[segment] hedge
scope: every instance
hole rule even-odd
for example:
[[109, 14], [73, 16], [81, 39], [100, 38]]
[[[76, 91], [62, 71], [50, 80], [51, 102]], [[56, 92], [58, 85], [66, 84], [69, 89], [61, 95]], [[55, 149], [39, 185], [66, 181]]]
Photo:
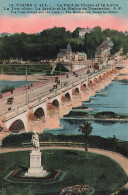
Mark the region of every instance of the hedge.
[[[128, 157], [128, 141], [122, 141], [115, 138], [116, 137], [110, 138], [105, 138], [98, 136], [89, 136], [88, 142], [89, 146], [90, 147], [100, 148], [102, 149], [114, 151], [119, 153], [127, 157]], [[39, 133], [39, 138], [40, 142], [73, 142], [84, 143], [84, 136], [82, 135], [54, 135], [50, 133], [41, 133], [40, 135]], [[11, 134], [9, 135], [4, 138], [2, 142], [2, 147], [22, 147], [22, 144], [25, 143], [30, 143], [31, 141], [32, 136], [32, 132], [25, 132], [27, 133]]]

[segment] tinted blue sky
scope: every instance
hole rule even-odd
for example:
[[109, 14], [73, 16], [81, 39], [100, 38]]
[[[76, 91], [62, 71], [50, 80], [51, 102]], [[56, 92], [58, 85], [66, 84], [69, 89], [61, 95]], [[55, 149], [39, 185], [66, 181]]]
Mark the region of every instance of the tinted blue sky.
[[35, 3], [40, 4], [45, 4], [45, 3], [54, 5], [59, 4], [63, 4], [65, 3], [70, 4], [75, 3], [82, 4], [86, 3], [87, 4], [108, 4], [106, 3], [111, 4], [119, 4], [119, 7], [123, 8], [119, 11], [119, 13], [117, 14], [124, 16], [124, 15], [128, 15], [128, 0], [69, 0], [71, 1], [67, 0], [19, 0], [21, 1], [17, 0], [0, 0], [0, 4], [1, 4], [0, 8], [0, 12], [1, 16], [3, 14], [9, 14], [9, 12], [5, 10], [4, 11], [4, 7], [8, 7], [9, 4], [23, 3], [24, 4], [28, 3], [35, 4]]

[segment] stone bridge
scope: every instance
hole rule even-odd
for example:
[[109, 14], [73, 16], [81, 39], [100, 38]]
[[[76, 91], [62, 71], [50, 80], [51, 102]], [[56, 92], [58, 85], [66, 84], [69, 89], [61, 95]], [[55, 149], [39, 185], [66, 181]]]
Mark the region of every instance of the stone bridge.
[[35, 101], [31, 102], [30, 102], [26, 105], [22, 107], [15, 109], [11, 111], [7, 112], [1, 120], [1, 126], [3, 129], [3, 131], [10, 131], [14, 133], [20, 132], [22, 130], [26, 130], [27, 126], [27, 122], [30, 115], [32, 115], [37, 118], [45, 118], [47, 114], [48, 109], [54, 108], [55, 109], [59, 109], [60, 106], [63, 100], [72, 101], [72, 96], [77, 93], [81, 93], [81, 90], [85, 89], [89, 87], [89, 85], [94, 83], [105, 76], [105, 75], [110, 72], [115, 68], [111, 66], [101, 71], [98, 71], [94, 73], [89, 75], [85, 75], [85, 78], [82, 78], [63, 87], [59, 89], [55, 89], [55, 91], [54, 91], [50, 93], [50, 92], [46, 95], [36, 99]]

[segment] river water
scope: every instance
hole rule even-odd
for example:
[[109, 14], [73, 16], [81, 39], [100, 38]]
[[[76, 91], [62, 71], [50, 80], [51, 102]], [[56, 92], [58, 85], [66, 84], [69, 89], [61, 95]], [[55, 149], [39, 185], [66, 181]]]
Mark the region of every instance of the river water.
[[97, 92], [96, 92], [95, 96], [89, 98], [91, 102], [83, 102], [83, 105], [88, 107], [92, 109], [90, 112], [93, 113], [105, 111], [112, 111], [119, 114], [128, 114], [128, 83], [121, 81], [115, 80], [103, 89]]
[[[122, 74], [116, 78], [110, 83], [100, 90], [99, 90], [91, 96], [90, 95], [89, 102], [84, 100], [81, 104], [81, 108], [83, 108], [83, 106], [86, 106], [90, 109], [81, 109], [86, 112], [93, 113], [104, 111], [112, 111], [119, 114], [128, 115], [128, 82], [125, 77], [127, 76], [125, 71], [125, 74], [122, 78]], [[116, 122], [108, 121], [89, 121], [91, 124], [93, 128], [92, 133], [92, 135], [98, 135], [106, 138], [116, 136], [117, 139], [128, 141], [128, 122], [124, 122], [120, 121]], [[82, 124], [84, 120], [85, 119], [67, 119], [61, 118], [60, 122], [61, 128], [55, 128], [51, 130], [44, 130], [44, 132], [47, 132], [55, 134], [63, 134], [70, 135], [74, 134], [78, 134], [82, 133], [78, 131], [80, 124]]]
[[13, 86], [15, 88], [21, 87], [25, 85], [33, 82], [34, 81], [16, 81], [4, 80], [0, 80], [0, 91], [7, 86], [10, 86], [8, 87]]

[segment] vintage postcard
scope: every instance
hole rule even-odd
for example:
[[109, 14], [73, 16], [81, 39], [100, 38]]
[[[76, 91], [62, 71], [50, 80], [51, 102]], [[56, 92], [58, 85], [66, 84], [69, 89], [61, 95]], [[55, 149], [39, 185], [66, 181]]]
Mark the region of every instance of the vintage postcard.
[[108, 195], [113, 194], [124, 195], [128, 195], [128, 184], [127, 180], [128, 176], [128, 0], [69, 0], [5, 0], [0, 0], [0, 109], [0, 195], [48, 195]]

